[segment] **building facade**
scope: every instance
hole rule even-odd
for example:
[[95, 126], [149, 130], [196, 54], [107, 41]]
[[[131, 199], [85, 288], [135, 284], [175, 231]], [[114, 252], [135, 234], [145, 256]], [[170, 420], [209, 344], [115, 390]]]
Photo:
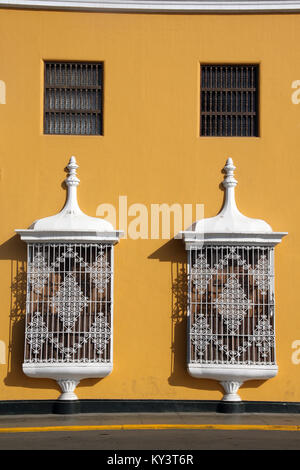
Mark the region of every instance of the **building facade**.
[[228, 157], [232, 157], [237, 181], [236, 202], [242, 214], [267, 221], [274, 231], [289, 233], [275, 249], [275, 280], [276, 310], [275, 339], [278, 373], [271, 379], [245, 381], [238, 392], [244, 402], [272, 402], [296, 404], [300, 402], [300, 318], [295, 304], [298, 287], [298, 234], [299, 194], [300, 68], [298, 44], [300, 39], [300, 2], [129, 2], [26, 2], [4, 2], [0, 3], [0, 127], [1, 131], [0, 158], [0, 290], [1, 308], [0, 331], [0, 402], [7, 408], [12, 401], [57, 400], [61, 391], [54, 379], [28, 377], [23, 371], [28, 270], [26, 245], [14, 230], [28, 228], [33, 221], [59, 213], [65, 203], [66, 193], [64, 169], [72, 156], [76, 156], [79, 180], [78, 199], [81, 209], [90, 216], [107, 219], [125, 234], [115, 246], [114, 271], [113, 369], [107, 377], [84, 378], [75, 390], [79, 400], [121, 400], [125, 407], [131, 400], [219, 402], [224, 390], [218, 381], [190, 376], [187, 365], [188, 323], [188, 283], [187, 256], [184, 244], [178, 233], [202, 217], [209, 218], [220, 212], [223, 202], [222, 171]]

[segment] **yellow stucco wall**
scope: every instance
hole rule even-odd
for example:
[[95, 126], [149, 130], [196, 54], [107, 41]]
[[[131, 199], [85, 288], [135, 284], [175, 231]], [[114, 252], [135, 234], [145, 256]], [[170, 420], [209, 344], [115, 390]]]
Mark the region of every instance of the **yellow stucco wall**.
[[[28, 378], [22, 372], [24, 329], [24, 275], [27, 248], [14, 233], [15, 228], [26, 228], [36, 219], [57, 213], [65, 202], [65, 192], [60, 185], [65, 177], [63, 169], [71, 155], [75, 155], [79, 164], [79, 203], [83, 211], [95, 217], [98, 204], [105, 202], [118, 206], [119, 195], [127, 195], [129, 205], [137, 202], [149, 206], [156, 203], [205, 204], [205, 217], [213, 216], [220, 210], [223, 198], [219, 185], [223, 178], [221, 171], [229, 155], [237, 166], [237, 201], [240, 210], [248, 216], [265, 219], [275, 231], [289, 231], [288, 235], [276, 249], [276, 314], [278, 377], [265, 382], [248, 382], [239, 392], [244, 400], [300, 401], [299, 365], [292, 360], [292, 343], [300, 338], [300, 316], [298, 311], [299, 267], [300, 260], [299, 243], [300, 106], [292, 102], [292, 82], [300, 78], [300, 14], [225, 15], [137, 14], [0, 10], [0, 78], [6, 85], [6, 104], [0, 104], [0, 340], [5, 346], [5, 358], [0, 361], [0, 400], [57, 398], [60, 390], [54, 381]], [[186, 332], [184, 318], [176, 291], [186, 258], [182, 241], [126, 239], [120, 242], [115, 252], [114, 372], [104, 380], [83, 380], [76, 391], [79, 398], [169, 399], [218, 399], [222, 397], [221, 387], [214, 381], [192, 379], [186, 372]], [[105, 79], [104, 96], [104, 136], [49, 136], [42, 133], [43, 93], [43, 64], [44, 60], [104, 60]], [[201, 62], [260, 63], [260, 138], [199, 138], [199, 71]]]

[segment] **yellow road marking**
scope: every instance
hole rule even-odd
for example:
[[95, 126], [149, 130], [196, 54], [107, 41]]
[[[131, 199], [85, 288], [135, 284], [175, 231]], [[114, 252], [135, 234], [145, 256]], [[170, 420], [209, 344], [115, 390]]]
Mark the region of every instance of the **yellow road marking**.
[[70, 431], [87, 431], [120, 430], [165, 430], [169, 429], [196, 430], [248, 430], [279, 431], [300, 431], [300, 425], [270, 425], [248, 424], [242, 424], [238, 425], [232, 424], [122, 424], [120, 425], [90, 425], [58, 426], [26, 427], [12, 427], [0, 428], [0, 433], [34, 432]]

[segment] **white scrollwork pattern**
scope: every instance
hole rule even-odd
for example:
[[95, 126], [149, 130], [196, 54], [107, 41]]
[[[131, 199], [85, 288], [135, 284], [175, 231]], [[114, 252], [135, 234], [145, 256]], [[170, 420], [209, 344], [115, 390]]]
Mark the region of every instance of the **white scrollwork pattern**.
[[247, 364], [274, 363], [275, 332], [273, 327], [274, 307], [274, 296], [271, 288], [273, 275], [270, 263], [271, 256], [268, 252], [273, 249], [266, 247], [238, 246], [216, 246], [204, 248], [197, 252], [196, 261], [192, 264], [190, 281], [191, 291], [191, 310], [190, 341], [192, 349], [191, 362], [222, 363], [234, 364], [239, 363]]
[[88, 305], [87, 298], [83, 295], [77, 282], [76, 281], [75, 276], [71, 273], [72, 274], [67, 274], [57, 293], [52, 300], [52, 305], [58, 313], [60, 319], [63, 323], [66, 332], [72, 332], [72, 329], [83, 308]]
[[25, 362], [89, 362], [93, 361], [110, 362], [111, 322], [111, 296], [109, 283], [112, 279], [112, 272], [109, 260], [111, 247], [107, 245], [71, 244], [60, 245], [50, 244], [43, 246], [42, 251], [38, 245], [32, 245], [32, 262], [28, 265], [29, 291], [27, 306]]
[[234, 275], [230, 275], [219, 297], [214, 303], [216, 306], [217, 310], [222, 317], [224, 322], [227, 327], [230, 334], [236, 333], [240, 325], [250, 306], [250, 301], [246, 297], [243, 290], [240, 285], [236, 276]]
[[48, 336], [48, 330], [46, 325], [42, 318], [41, 312], [36, 312], [31, 320], [27, 326], [26, 333], [26, 341], [31, 347], [33, 354], [38, 354], [42, 346], [45, 342]]

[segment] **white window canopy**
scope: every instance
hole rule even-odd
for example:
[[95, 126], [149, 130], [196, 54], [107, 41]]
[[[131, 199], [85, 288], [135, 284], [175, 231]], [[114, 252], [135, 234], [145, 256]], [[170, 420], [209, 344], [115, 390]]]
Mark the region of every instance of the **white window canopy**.
[[69, 174], [65, 181], [67, 188], [67, 201], [62, 211], [55, 215], [37, 220], [27, 230], [15, 230], [25, 242], [42, 242], [46, 241], [69, 242], [105, 242], [115, 244], [123, 234], [123, 232], [115, 230], [113, 226], [106, 220], [95, 217], [91, 217], [83, 213], [79, 207], [77, 199], [77, 187], [80, 182], [77, 176], [76, 171], [78, 167], [74, 156], [71, 158], [67, 167]]
[[226, 175], [223, 184], [225, 191], [225, 200], [223, 208], [217, 216], [198, 221], [193, 225], [193, 229], [182, 232], [183, 238], [188, 255], [188, 371], [193, 377], [214, 379], [220, 382], [226, 392], [222, 401], [236, 402], [241, 400], [237, 392], [242, 383], [247, 380], [268, 379], [274, 377], [278, 370], [275, 354], [275, 327], [274, 262], [274, 248], [287, 233], [283, 232], [273, 232], [269, 224], [262, 220], [246, 217], [238, 210], [235, 200], [235, 188], [237, 182], [234, 176], [235, 167], [231, 158], [228, 158], [224, 170]]
[[112, 350], [113, 328], [113, 248], [123, 233], [116, 230], [108, 221], [88, 216], [80, 210], [77, 200], [77, 188], [79, 181], [76, 172], [78, 167], [75, 157], [71, 157], [67, 167], [68, 175], [65, 181], [67, 188], [67, 201], [61, 212], [56, 215], [35, 221], [28, 230], [15, 230], [28, 245], [27, 300], [26, 304], [25, 347], [23, 370], [25, 374], [31, 377], [51, 378], [58, 382], [62, 390], [60, 400], [76, 400], [75, 389], [81, 379], [106, 377], [112, 370], [113, 363]]

